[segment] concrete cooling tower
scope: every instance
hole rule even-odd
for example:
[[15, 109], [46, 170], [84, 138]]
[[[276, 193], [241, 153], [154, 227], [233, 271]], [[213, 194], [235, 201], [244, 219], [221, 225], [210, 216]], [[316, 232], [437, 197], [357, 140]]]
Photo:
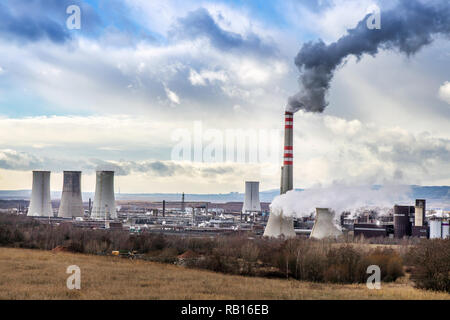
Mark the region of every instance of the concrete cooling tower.
[[[283, 166], [281, 169], [281, 179], [280, 194], [284, 194], [288, 191], [293, 189], [293, 113], [289, 112], [285, 112], [285, 132]], [[268, 222], [265, 229], [264, 236], [273, 237], [277, 237], [281, 236], [288, 237], [295, 237], [296, 235], [294, 229], [293, 221], [292, 217], [283, 216], [282, 211], [278, 214], [271, 211]]]
[[284, 216], [282, 212], [275, 214], [272, 210], [269, 216], [269, 219], [264, 232], [264, 236], [269, 237], [273, 237], [277, 238], [281, 236], [285, 238], [291, 238], [296, 236], [293, 225], [293, 218]]
[[243, 206], [242, 211], [243, 213], [248, 212], [261, 212], [261, 208], [259, 196], [259, 182], [247, 181], [245, 183], [245, 197]]
[[33, 171], [32, 191], [30, 204], [27, 216], [36, 216], [53, 217], [53, 213], [51, 201], [50, 190], [50, 171]]
[[94, 204], [92, 209], [91, 218], [96, 219], [116, 219], [117, 215], [115, 206], [114, 185], [114, 171], [96, 171], [96, 187], [94, 200]]
[[58, 217], [68, 218], [79, 217], [83, 217], [84, 211], [82, 200], [81, 187], [81, 171], [64, 171], [64, 177], [63, 188], [60, 205], [58, 213]]
[[328, 208], [316, 208], [316, 213], [315, 222], [311, 233], [310, 238], [321, 239], [331, 237], [338, 237], [343, 233], [337, 227], [334, 222], [334, 213], [330, 212]]

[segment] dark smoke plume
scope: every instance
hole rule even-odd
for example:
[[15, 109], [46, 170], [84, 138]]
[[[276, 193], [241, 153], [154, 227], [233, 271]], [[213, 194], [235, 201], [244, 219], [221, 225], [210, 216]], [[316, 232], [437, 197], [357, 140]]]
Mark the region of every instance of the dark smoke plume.
[[380, 49], [397, 50], [409, 56], [415, 53], [424, 46], [431, 43], [435, 34], [450, 36], [450, 0], [442, 0], [420, 1], [416, 0], [399, 0], [394, 8], [388, 11], [381, 11], [381, 29], [368, 29], [367, 20], [373, 17], [369, 13], [364, 19], [360, 21], [354, 29], [349, 29], [346, 34], [337, 41], [328, 45], [321, 41], [305, 43], [295, 58], [295, 62], [301, 74], [299, 79], [300, 91], [288, 99], [287, 111], [295, 112], [301, 109], [311, 112], [323, 112], [327, 105], [326, 94], [336, 68], [342, 64], [349, 55], [353, 55], [360, 59], [363, 54], [376, 55]]

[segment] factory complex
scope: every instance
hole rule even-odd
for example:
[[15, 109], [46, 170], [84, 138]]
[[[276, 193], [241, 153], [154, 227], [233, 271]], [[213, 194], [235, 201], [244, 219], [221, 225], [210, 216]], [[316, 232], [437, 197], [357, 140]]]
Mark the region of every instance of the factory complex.
[[[53, 211], [50, 187], [50, 171], [33, 171], [32, 194], [27, 214], [45, 223], [59, 224], [64, 223], [71, 223], [78, 227], [106, 229], [123, 229], [133, 233], [152, 232], [193, 235], [211, 235], [223, 233], [248, 233], [276, 238], [281, 237], [288, 238], [303, 236], [319, 239], [351, 234], [355, 237], [387, 237], [401, 239], [405, 237], [432, 238], [449, 238], [449, 214], [444, 212], [439, 215], [431, 210], [427, 211], [425, 199], [415, 199], [415, 205], [394, 205], [387, 214], [380, 214], [376, 209], [365, 210], [356, 215], [349, 212], [335, 212], [329, 208], [315, 208], [315, 212], [288, 215], [280, 211], [270, 210], [269, 203], [261, 203], [259, 195], [260, 185], [258, 181], [245, 181], [245, 197], [243, 202], [219, 203], [186, 201], [184, 192], [179, 202], [165, 202], [122, 201], [116, 203], [114, 191], [114, 171], [97, 171], [94, 200], [90, 199], [87, 204], [83, 203], [81, 188], [82, 171], [64, 171], [62, 193], [58, 209]], [[280, 195], [293, 190], [293, 113], [286, 111], [285, 116], [285, 129], [283, 155], [283, 164], [281, 172]]]

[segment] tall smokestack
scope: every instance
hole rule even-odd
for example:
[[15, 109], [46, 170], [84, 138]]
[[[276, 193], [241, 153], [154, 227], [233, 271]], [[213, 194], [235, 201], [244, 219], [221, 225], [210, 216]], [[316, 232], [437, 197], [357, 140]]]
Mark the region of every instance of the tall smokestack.
[[60, 205], [58, 213], [58, 217], [68, 218], [79, 217], [83, 217], [84, 213], [81, 190], [81, 171], [64, 171], [64, 177], [63, 188]]
[[[283, 194], [293, 189], [293, 112], [285, 111], [285, 134], [283, 158], [283, 165], [281, 169], [281, 179], [280, 194]], [[281, 236], [287, 238], [291, 238], [296, 236], [292, 217], [284, 216], [282, 211], [276, 213], [271, 210], [267, 224], [264, 232], [264, 236], [277, 238]]]
[[96, 171], [96, 187], [93, 207], [91, 217], [95, 219], [116, 219], [117, 215], [115, 206], [114, 183], [114, 171]]
[[50, 171], [33, 171], [32, 193], [31, 198], [30, 204], [27, 216], [36, 216], [53, 217], [53, 213], [51, 201], [50, 190]]
[[286, 111], [285, 114], [285, 128], [284, 145], [283, 162], [283, 166], [281, 172], [281, 181], [280, 194], [284, 194], [288, 191], [293, 189], [293, 113]]

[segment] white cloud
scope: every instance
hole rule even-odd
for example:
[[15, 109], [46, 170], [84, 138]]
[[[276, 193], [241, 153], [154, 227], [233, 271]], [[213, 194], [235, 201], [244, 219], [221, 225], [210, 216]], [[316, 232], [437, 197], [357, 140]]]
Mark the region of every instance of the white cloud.
[[[347, 27], [353, 27], [373, 1], [360, 2], [335, 0], [317, 12], [293, 5], [294, 9], [283, 11], [299, 29], [286, 28], [282, 33], [273, 25], [262, 23], [252, 13], [224, 4], [203, 3], [221, 29], [241, 34], [244, 40], [250, 33], [271, 44], [279, 53], [271, 55], [244, 54], [238, 50], [219, 50], [203, 39], [175, 41], [161, 43], [139, 42], [132, 46], [119, 46], [108, 43], [108, 39], [79, 38], [66, 45], [38, 42], [20, 46], [0, 40], [0, 46], [1, 78], [14, 89], [34, 93], [32, 114], [67, 114], [58, 116], [0, 118], [0, 148], [47, 160], [67, 158], [84, 161], [94, 158], [126, 166], [144, 167], [157, 159], [164, 161], [171, 150], [171, 131], [178, 128], [190, 128], [193, 120], [206, 118], [209, 125], [220, 130], [231, 128], [282, 128], [282, 114], [288, 96], [296, 92], [298, 72], [292, 62], [304, 39], [311, 40], [322, 37], [330, 41], [342, 35]], [[391, 181], [395, 177], [407, 183], [449, 184], [448, 142], [450, 130], [446, 124], [447, 118], [436, 106], [436, 89], [448, 73], [448, 43], [443, 41], [408, 59], [390, 52], [382, 52], [375, 58], [365, 57], [358, 63], [351, 59], [337, 71], [330, 92], [330, 105], [325, 115], [296, 115], [295, 183], [298, 188], [341, 181], [364, 183]], [[160, 1], [126, 0], [133, 8], [133, 15], [163, 38], [175, 20], [198, 8], [200, 4], [183, 1]], [[259, 168], [239, 166], [220, 177], [220, 183], [200, 174], [192, 191], [205, 192], [224, 192], [241, 190], [243, 177], [247, 172], [251, 179], [261, 179], [264, 189], [279, 188], [279, 173], [269, 177], [259, 177]], [[145, 173], [133, 171], [122, 178], [124, 191], [151, 191]], [[177, 190], [178, 186], [192, 184], [192, 177], [179, 175], [169, 178], [151, 176], [167, 191]], [[447, 81], [439, 91], [440, 98], [449, 103]], [[40, 109], [36, 100], [41, 100], [50, 109]], [[2, 103], [9, 91], [2, 88]], [[166, 108], [176, 103], [180, 108]], [[89, 116], [69, 116], [83, 113]], [[7, 183], [2, 179], [0, 189]], [[214, 164], [212, 170], [223, 164]]]
[[170, 101], [176, 104], [180, 104], [180, 100], [177, 94], [169, 89], [170, 88], [165, 87], [165, 91], [167, 96]]
[[448, 81], [446, 81], [439, 89], [439, 95], [440, 99], [450, 104], [450, 82]]
[[[235, 163], [181, 163], [171, 166], [172, 161], [158, 159], [168, 159], [175, 142], [170, 139], [173, 130], [184, 127], [188, 133], [193, 134], [193, 128], [185, 122], [161, 118], [118, 116], [104, 117], [41, 117], [17, 119], [0, 118], [0, 144], [4, 150], [0, 155], [1, 167], [8, 170], [30, 170], [35, 167], [62, 170], [81, 166], [83, 170], [92, 171], [98, 165], [109, 165], [121, 170], [122, 191], [137, 191], [138, 185], [133, 181], [142, 181], [142, 192], [157, 190], [153, 184], [146, 186], [143, 182], [145, 177], [169, 191], [190, 183], [195, 178], [195, 192], [212, 192], [210, 183], [216, 186], [213, 192], [227, 192], [240, 190], [243, 179], [260, 180], [265, 189], [279, 188], [279, 166], [268, 174], [263, 170], [268, 163], [255, 164]], [[441, 138], [428, 133], [412, 134], [406, 128], [381, 126], [330, 116], [298, 113], [295, 118], [294, 157], [294, 183], [296, 187], [326, 186], [335, 183], [353, 185], [394, 183], [440, 185], [450, 184], [450, 139]], [[282, 117], [252, 121], [247, 111], [235, 106], [235, 124], [231, 126], [228, 121], [213, 123], [205, 122], [203, 132], [210, 128], [224, 133], [226, 129], [249, 128], [261, 129], [278, 128], [282, 122]], [[8, 188], [11, 182], [0, 180], [0, 188]], [[280, 144], [282, 139], [282, 128], [279, 128]], [[17, 133], [13, 136], [6, 134], [13, 131]], [[158, 169], [166, 173], [158, 175]], [[206, 139], [203, 147], [207, 146]]]
[[222, 70], [218, 71], [207, 70], [203, 70], [199, 73], [192, 69], [190, 69], [189, 79], [192, 85], [196, 86], [204, 86], [208, 83], [223, 82], [227, 82], [228, 78], [227, 74]]

